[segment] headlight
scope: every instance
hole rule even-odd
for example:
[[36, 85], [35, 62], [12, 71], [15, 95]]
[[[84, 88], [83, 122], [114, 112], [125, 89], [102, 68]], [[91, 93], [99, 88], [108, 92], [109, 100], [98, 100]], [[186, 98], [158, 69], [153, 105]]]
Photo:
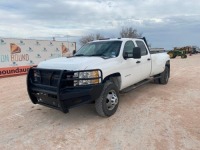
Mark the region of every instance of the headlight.
[[78, 72], [74, 73], [74, 78], [78, 78], [80, 80], [74, 80], [74, 86], [83, 85], [94, 84], [98, 84], [99, 82], [99, 76], [100, 78], [99, 73], [99, 71], [88, 71], [84, 72]]

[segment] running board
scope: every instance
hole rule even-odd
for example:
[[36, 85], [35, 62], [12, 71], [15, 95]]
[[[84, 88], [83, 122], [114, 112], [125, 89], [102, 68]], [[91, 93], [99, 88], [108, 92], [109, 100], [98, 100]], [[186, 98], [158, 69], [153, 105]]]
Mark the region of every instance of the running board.
[[160, 78], [160, 76], [156, 76], [158, 77], [154, 77], [143, 80], [133, 85], [126, 88], [119, 92], [122, 93], [127, 93], [139, 87], [152, 81], [152, 80]]

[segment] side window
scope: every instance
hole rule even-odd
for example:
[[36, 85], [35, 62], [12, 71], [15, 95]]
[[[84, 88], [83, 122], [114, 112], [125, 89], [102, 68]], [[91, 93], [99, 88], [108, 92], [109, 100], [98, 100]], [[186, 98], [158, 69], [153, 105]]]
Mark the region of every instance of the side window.
[[144, 42], [140, 41], [136, 41], [137, 46], [140, 47], [141, 51], [141, 56], [147, 55], [148, 53], [145, 45]]
[[134, 41], [127, 41], [124, 46], [123, 55], [123, 56], [127, 55], [131, 55], [133, 51], [133, 49], [135, 46], [133, 42]]

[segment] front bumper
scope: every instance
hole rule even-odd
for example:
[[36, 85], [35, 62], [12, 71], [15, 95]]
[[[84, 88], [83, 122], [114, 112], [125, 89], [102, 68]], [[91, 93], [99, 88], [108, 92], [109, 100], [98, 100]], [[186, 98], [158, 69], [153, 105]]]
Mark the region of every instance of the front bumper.
[[[101, 77], [99, 77], [100, 82], [101, 83], [92, 85], [76, 86], [78, 87], [72, 86], [73, 79], [71, 75], [70, 79], [62, 78], [67, 75], [68, 76], [73, 74], [75, 72], [63, 70], [52, 70], [46, 69], [30, 68], [30, 69], [27, 76], [27, 89], [29, 96], [31, 100], [34, 104], [39, 104], [56, 109], [60, 110], [65, 113], [68, 112], [68, 109], [74, 107], [78, 106], [82, 104], [89, 103], [100, 97], [103, 87], [102, 80], [102, 74], [101, 72]], [[43, 76], [42, 81], [38, 83], [34, 82], [34, 70], [39, 70]]]

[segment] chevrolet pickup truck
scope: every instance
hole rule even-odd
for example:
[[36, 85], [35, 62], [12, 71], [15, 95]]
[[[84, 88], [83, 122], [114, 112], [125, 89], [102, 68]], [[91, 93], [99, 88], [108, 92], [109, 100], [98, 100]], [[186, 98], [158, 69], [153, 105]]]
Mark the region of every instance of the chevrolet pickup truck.
[[157, 53], [151, 54], [150, 52], [145, 38], [118, 38], [114, 39], [108, 39], [93, 41], [88, 43], [81, 48], [71, 57], [62, 57], [44, 61], [39, 63], [37, 67], [32, 67], [29, 71], [27, 77], [27, 90], [32, 103], [39, 104], [56, 109], [60, 110], [65, 113], [71, 108], [88, 103], [94, 103], [97, 113], [101, 116], [108, 117], [114, 114], [118, 107], [120, 98], [119, 94], [125, 92], [125, 93], [153, 80], [155, 83], [162, 84], [167, 84], [170, 76], [170, 59], [167, 53]]

